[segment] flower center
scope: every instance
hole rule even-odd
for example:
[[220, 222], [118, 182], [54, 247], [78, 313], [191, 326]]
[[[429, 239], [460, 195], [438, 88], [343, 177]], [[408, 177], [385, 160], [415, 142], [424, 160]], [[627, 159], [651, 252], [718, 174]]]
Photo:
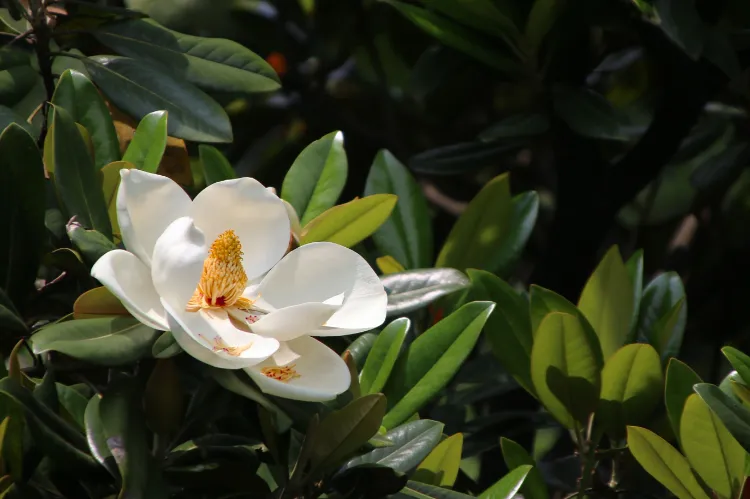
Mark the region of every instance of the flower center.
[[295, 369], [294, 371], [295, 364], [289, 364], [291, 365], [280, 367], [266, 367], [260, 370], [262, 374], [272, 379], [280, 381], [284, 383], [287, 383], [293, 379], [301, 377], [301, 376]]
[[248, 280], [242, 265], [242, 250], [240, 240], [233, 230], [227, 230], [218, 236], [211, 246], [203, 267], [201, 278], [193, 295], [186, 306], [186, 310], [190, 312], [197, 312], [202, 309], [213, 309], [229, 307], [249, 309], [254, 301], [242, 296]]

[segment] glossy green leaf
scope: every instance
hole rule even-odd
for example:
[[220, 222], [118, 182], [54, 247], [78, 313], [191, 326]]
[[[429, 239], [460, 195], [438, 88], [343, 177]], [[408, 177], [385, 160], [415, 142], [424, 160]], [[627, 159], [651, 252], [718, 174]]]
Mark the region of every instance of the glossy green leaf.
[[84, 141], [71, 115], [63, 108], [56, 108], [53, 114], [55, 170], [55, 184], [61, 199], [70, 215], [76, 217], [76, 221], [87, 228], [96, 230], [107, 238], [113, 237], [107, 208], [101, 188], [100, 174], [95, 168]]
[[473, 199], [454, 225], [439, 254], [436, 263], [436, 267], [451, 267], [461, 270], [468, 268], [476, 268], [492, 271], [496, 270], [492, 266], [497, 246], [502, 242], [508, 230], [512, 211], [512, 205], [510, 193], [510, 183], [508, 174], [501, 174], [487, 183]]
[[496, 165], [502, 159], [503, 155], [513, 155], [529, 142], [526, 138], [489, 142], [483, 142], [479, 141], [459, 143], [427, 150], [410, 158], [409, 167], [416, 172], [434, 175], [448, 175], [461, 174]]
[[590, 333], [577, 316], [558, 312], [553, 312], [546, 316], [540, 325], [536, 335], [531, 354], [531, 376], [538, 398], [549, 412], [565, 427], [571, 429], [585, 423], [590, 414], [595, 411], [598, 403], [601, 383], [602, 355], [596, 336]]
[[746, 451], [750, 452], [750, 412], [747, 408], [743, 407], [741, 403], [723, 392], [717, 386], [706, 383], [701, 383], [694, 386], [695, 391], [721, 421], [729, 432]]
[[405, 499], [409, 498], [418, 499], [471, 499], [473, 496], [454, 491], [450, 489], [423, 483], [413, 480], [409, 480], [404, 488], [397, 493], [390, 496], [394, 499]]
[[388, 294], [387, 316], [408, 314], [424, 307], [442, 297], [469, 287], [469, 281], [463, 273], [455, 269], [447, 268], [445, 269], [426, 269], [401, 272], [381, 277], [381, 281]]
[[344, 138], [342, 132], [336, 131], [330, 133], [308, 145], [295, 160], [284, 178], [281, 191], [281, 198], [290, 203], [295, 209], [300, 218], [300, 223], [304, 226], [327, 210], [335, 205], [346, 183], [348, 168], [346, 153], [344, 149]]
[[377, 393], [382, 391], [395, 365], [410, 326], [410, 321], [406, 318], [400, 318], [393, 321], [379, 333], [368, 356], [361, 373], [359, 380], [362, 393], [367, 394]]
[[685, 404], [680, 425], [680, 442], [685, 455], [693, 468], [709, 487], [722, 497], [737, 497], [743, 483], [746, 453], [736, 440], [732, 437], [718, 417], [711, 411], [706, 403], [696, 394], [691, 394]]
[[535, 285], [530, 285], [529, 311], [531, 323], [531, 331], [535, 338], [542, 320], [551, 312], [561, 312], [577, 316], [594, 335], [595, 333], [585, 317], [576, 306], [560, 295], [548, 289]]
[[454, 484], [458, 475], [462, 453], [463, 441], [463, 434], [457, 433], [440, 442], [419, 465], [411, 478], [415, 481], [442, 487], [452, 487]]
[[630, 324], [633, 313], [633, 285], [617, 247], [612, 246], [588, 280], [579, 299], [578, 308], [588, 320], [598, 336], [605, 361], [625, 343], [630, 330]]
[[181, 353], [182, 349], [176, 341], [171, 332], [167, 331], [161, 334], [154, 343], [152, 347], [152, 355], [156, 358], [169, 358], [177, 355]]
[[708, 495], [703, 490], [696, 479], [686, 458], [667, 442], [656, 434], [644, 428], [629, 426], [627, 430], [627, 441], [629, 449], [633, 456], [645, 470], [663, 485], [679, 499], [708, 499]]
[[686, 400], [693, 393], [693, 386], [702, 382], [701, 378], [686, 364], [674, 358], [669, 361], [666, 370], [664, 400], [667, 413], [673, 431], [679, 440], [680, 430], [680, 423]]
[[320, 241], [327, 241], [339, 244], [346, 247], [351, 247], [368, 237], [388, 219], [397, 202], [397, 197], [389, 194], [376, 194], [336, 206], [322, 213], [305, 225], [301, 237], [301, 244]]
[[512, 198], [511, 214], [508, 229], [505, 233], [503, 238], [495, 250], [492, 261], [487, 270], [494, 269], [495, 273], [502, 277], [506, 277], [511, 274], [527, 243], [535, 226], [539, 208], [539, 196], [534, 190], [520, 194]]
[[602, 423], [608, 433], [616, 438], [624, 437], [626, 426], [646, 423], [660, 402], [663, 388], [663, 379], [660, 358], [654, 348], [646, 344], [630, 344], [619, 349], [607, 360], [602, 371], [600, 405], [597, 411], [597, 423]]
[[220, 181], [236, 178], [236, 175], [230, 163], [219, 150], [212, 146], [201, 144], [199, 147], [199, 152], [200, 160], [203, 166], [205, 182], [207, 186]]
[[[674, 272], [667, 272], [659, 275], [650, 281], [644, 289], [640, 309], [637, 330], [637, 337], [639, 341], [649, 341], [653, 336], [653, 332], [658, 321], [667, 315], [685, 295], [684, 286], [678, 274]], [[683, 306], [678, 315], [678, 319], [673, 328], [672, 335], [681, 337], [684, 330], [687, 317], [687, 308]]]
[[377, 338], [377, 334], [373, 333], [364, 333], [358, 337], [347, 347], [347, 351], [349, 351], [358, 369], [361, 370], [366, 362], [366, 358], [369, 356], [369, 353], [372, 349]]
[[69, 223], [66, 228], [68, 236], [75, 247], [89, 264], [92, 265], [106, 253], [117, 248], [113, 242], [103, 234], [95, 230], [87, 230], [76, 223]]
[[387, 432], [384, 436], [392, 442], [393, 446], [378, 448], [352, 459], [345, 463], [341, 471], [365, 464], [376, 464], [389, 467], [399, 472], [408, 473], [415, 469], [427, 456], [439, 442], [442, 434], [443, 424], [437, 421], [425, 420], [417, 420], [399, 426]]
[[51, 101], [56, 107], [60, 107], [68, 111], [74, 121], [84, 126], [89, 133], [94, 150], [94, 160], [97, 168], [101, 168], [105, 165], [120, 160], [120, 146], [112, 118], [104, 100], [92, 82], [83, 74], [74, 70], [66, 70], [59, 79]]
[[423, 333], [411, 344], [404, 356], [400, 358], [386, 386], [385, 393], [389, 400], [390, 408], [382, 424], [387, 428], [392, 428], [405, 421], [445, 387], [471, 352], [488, 317], [494, 309], [494, 302], [473, 302], [465, 305]]
[[[564, 120], [573, 131], [583, 136], [604, 139], [621, 140], [626, 138], [621, 129], [620, 119], [612, 105], [600, 94], [586, 88], [579, 88], [557, 87], [554, 92], [554, 108], [557, 115]], [[541, 2], [559, 0], [536, 0]]]
[[264, 92], [278, 89], [280, 85], [278, 77], [273, 69], [264, 59], [237, 42], [225, 39], [197, 37], [170, 30], [149, 19], [133, 19], [123, 22], [107, 24], [94, 31], [94, 35], [104, 44], [112, 48], [119, 54], [136, 59], [141, 59], [169, 69], [175, 76], [209, 90], [224, 92]]
[[[16, 125], [10, 125], [1, 132], [0, 139], [0, 209], [4, 215], [0, 219], [0, 288], [13, 300], [17, 301], [34, 289], [34, 282], [42, 255], [43, 246], [45, 239], [45, 188], [44, 169], [39, 151], [33, 138], [22, 128]], [[3, 303], [3, 315], [17, 328], [21, 326], [13, 320], [12, 303]], [[9, 316], [4, 310], [10, 310]]]
[[513, 499], [522, 487], [533, 468], [531, 465], [523, 465], [512, 470], [496, 483], [479, 495], [479, 499]]
[[92, 79], [108, 98], [120, 109], [139, 120], [149, 113], [158, 110], [164, 110], [169, 113], [168, 134], [182, 139], [200, 142], [230, 142], [232, 138], [231, 124], [225, 110], [210, 97], [189, 83], [178, 79], [154, 65], [124, 57], [112, 56], [94, 56], [85, 59], [86, 67]]
[[429, 267], [433, 261], [433, 237], [427, 202], [419, 185], [405, 167], [388, 150], [380, 150], [377, 155], [370, 170], [365, 187], [365, 195], [378, 194], [394, 194], [398, 196], [398, 202], [391, 216], [373, 235], [374, 242], [382, 252], [392, 256], [409, 270]]
[[520, 72], [522, 66], [503, 52], [496, 50], [495, 45], [488, 43], [468, 29], [450, 20], [430, 11], [413, 5], [392, 0], [387, 1], [392, 5], [403, 15], [421, 29], [446, 45], [462, 52], [489, 66], [507, 74], [516, 74]]
[[75, 320], [49, 325], [36, 332], [31, 338], [32, 348], [35, 354], [51, 351], [55, 351], [95, 364], [107, 366], [127, 365], [150, 354], [152, 345], [160, 334], [131, 317], [109, 317], [105, 318]]
[[626, 343], [631, 343], [635, 342], [637, 332], [636, 328], [640, 309], [643, 292], [643, 282], [644, 264], [643, 251], [638, 249], [625, 264], [628, 274], [633, 285], [633, 311]]
[[501, 279], [486, 271], [470, 269], [468, 272], [472, 285], [469, 296], [473, 300], [486, 300], [495, 302], [497, 310], [488, 319], [485, 329], [485, 333], [494, 354], [508, 373], [512, 375], [522, 387], [531, 393], [535, 394], [530, 373], [530, 362], [533, 340], [527, 302], [511, 286]]
[[540, 135], [548, 130], [549, 126], [549, 119], [547, 115], [536, 113], [523, 113], [509, 116], [491, 126], [480, 133], [478, 138], [483, 141], [488, 142], [497, 141], [502, 139]]
[[168, 112], [159, 109], [148, 114], [141, 119], [123, 156], [123, 160], [132, 164], [138, 169], [151, 173], [156, 173], [160, 164], [166, 148], [168, 133]]
[[314, 444], [310, 456], [310, 464], [313, 469], [312, 473], [323, 471], [339, 464], [342, 459], [348, 457], [368, 441], [371, 437], [377, 433], [386, 410], [386, 400], [382, 394], [370, 394], [356, 399], [340, 410], [332, 412], [322, 419], [315, 431]]
[[135, 388], [135, 384], [118, 384], [108, 390], [102, 397], [98, 407], [103, 433], [108, 447], [118, 466], [122, 479], [120, 498], [137, 497], [146, 499], [166, 497], [166, 486], [162, 481], [160, 468], [152, 461], [147, 442], [147, 434], [140, 402], [140, 395]]
[[534, 467], [529, 471], [519, 492], [526, 498], [531, 499], [549, 499], [549, 493], [543, 477], [531, 455], [515, 441], [501, 437], [500, 442], [504, 460], [509, 470], [514, 470], [518, 468], [530, 465]]
[[746, 384], [750, 384], [750, 357], [735, 348], [727, 346], [721, 349], [721, 351]]
[[686, 305], [685, 298], [682, 298], [669, 310], [667, 314], [654, 324], [652, 331], [652, 335], [649, 339], [651, 343], [658, 351], [661, 357], [664, 361], [678, 354], [682, 343], [684, 331], [684, 327], [678, 327], [682, 322], [684, 318], [683, 311]]

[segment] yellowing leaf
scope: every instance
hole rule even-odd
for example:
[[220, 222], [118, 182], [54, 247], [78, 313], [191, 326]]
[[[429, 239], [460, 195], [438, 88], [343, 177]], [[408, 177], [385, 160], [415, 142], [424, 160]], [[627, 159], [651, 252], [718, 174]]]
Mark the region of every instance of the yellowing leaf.
[[393, 256], [387, 255], [376, 259], [376, 263], [383, 274], [390, 274], [397, 273], [405, 271], [405, 269]]
[[460, 432], [449, 437], [436, 446], [424, 460], [420, 463], [415, 472], [412, 479], [416, 481], [442, 487], [452, 487], [457, 477], [461, 459], [463, 440], [463, 436]]
[[103, 316], [122, 315], [129, 315], [128, 311], [124, 307], [117, 297], [104, 287], [98, 287], [81, 294], [74, 304], [73, 310], [74, 319], [78, 319], [95, 318]]

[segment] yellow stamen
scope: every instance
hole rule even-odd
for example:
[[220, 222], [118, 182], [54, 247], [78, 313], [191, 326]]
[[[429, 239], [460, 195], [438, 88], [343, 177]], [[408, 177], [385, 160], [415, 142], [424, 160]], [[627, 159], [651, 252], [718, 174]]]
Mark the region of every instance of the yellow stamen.
[[262, 374], [272, 379], [280, 381], [284, 383], [287, 383], [293, 379], [301, 377], [301, 376], [295, 369], [294, 371], [295, 363], [290, 365], [281, 367], [266, 367], [260, 370]]
[[233, 230], [227, 230], [218, 236], [211, 246], [208, 256], [205, 260], [201, 278], [197, 287], [186, 307], [187, 311], [196, 312], [202, 309], [233, 307], [244, 309], [250, 308], [254, 301], [241, 296], [246, 286], [248, 279], [242, 265], [242, 250], [240, 241]]

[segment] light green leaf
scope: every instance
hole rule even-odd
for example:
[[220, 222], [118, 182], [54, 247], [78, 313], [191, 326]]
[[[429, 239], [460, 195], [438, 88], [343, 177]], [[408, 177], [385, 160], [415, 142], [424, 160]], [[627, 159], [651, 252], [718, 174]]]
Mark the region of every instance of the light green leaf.
[[701, 383], [694, 386], [694, 391], [706, 402], [713, 412], [722, 422], [730, 433], [745, 450], [750, 452], [750, 412], [747, 408], [743, 407], [741, 403], [723, 392], [717, 386], [706, 383]]
[[643, 292], [643, 277], [644, 267], [643, 250], [637, 250], [625, 264], [630, 280], [633, 284], [633, 312], [626, 343], [631, 343], [635, 342], [637, 332], [636, 328], [640, 309]]
[[457, 479], [460, 464], [463, 444], [463, 436], [460, 432], [447, 438], [437, 445], [424, 460], [420, 463], [412, 477], [414, 481], [442, 487], [452, 487]]
[[549, 499], [549, 493], [543, 477], [540, 471], [536, 467], [536, 463], [532, 457], [526, 450], [517, 443], [502, 436], [500, 442], [503, 455], [508, 470], [512, 470], [529, 465], [534, 466], [528, 473], [522, 486], [520, 492], [526, 499]]
[[551, 312], [561, 312], [577, 316], [585, 326], [592, 334], [596, 334], [584, 315], [580, 312], [576, 306], [560, 295], [548, 289], [535, 285], [531, 285], [530, 289], [529, 310], [531, 322], [531, 329], [535, 339], [540, 324], [545, 317]]
[[394, 194], [398, 196], [398, 202], [391, 216], [373, 235], [374, 242], [382, 252], [393, 257], [408, 269], [428, 268], [433, 262], [433, 242], [432, 225], [429, 215], [427, 202], [419, 185], [405, 167], [388, 150], [380, 150], [377, 155], [370, 170], [365, 187], [365, 195], [378, 194]]
[[236, 175], [230, 163], [219, 150], [212, 146], [201, 144], [199, 147], [199, 154], [200, 160], [203, 166], [205, 182], [207, 186], [217, 182], [236, 178]]
[[136, 167], [132, 164], [124, 161], [117, 161], [106, 165], [101, 168], [102, 180], [102, 190], [107, 208], [110, 222], [114, 236], [121, 239], [119, 223], [117, 217], [117, 208], [116, 204], [117, 194], [121, 179], [120, 171], [124, 169], [130, 169]]
[[132, 164], [138, 169], [151, 173], [156, 173], [163, 157], [167, 143], [168, 113], [162, 110], [149, 113], [143, 117], [139, 123], [124, 155], [122, 160]]
[[281, 198], [290, 203], [298, 214], [303, 227], [330, 208], [335, 205], [346, 183], [348, 170], [347, 158], [344, 148], [344, 138], [342, 132], [336, 131], [330, 133], [307, 146], [295, 160], [285, 177], [282, 185]]
[[523, 485], [533, 467], [530, 464], [518, 467], [511, 471], [496, 483], [479, 495], [479, 499], [514, 499], [516, 495]]
[[395, 365], [410, 326], [410, 321], [406, 318], [400, 318], [393, 321], [379, 333], [367, 358], [359, 379], [360, 387], [363, 394], [378, 393], [382, 391]]
[[693, 386], [702, 382], [701, 378], [686, 364], [672, 357], [667, 364], [664, 395], [666, 411], [673, 431], [679, 442], [680, 432], [680, 423], [686, 400], [693, 393]]

